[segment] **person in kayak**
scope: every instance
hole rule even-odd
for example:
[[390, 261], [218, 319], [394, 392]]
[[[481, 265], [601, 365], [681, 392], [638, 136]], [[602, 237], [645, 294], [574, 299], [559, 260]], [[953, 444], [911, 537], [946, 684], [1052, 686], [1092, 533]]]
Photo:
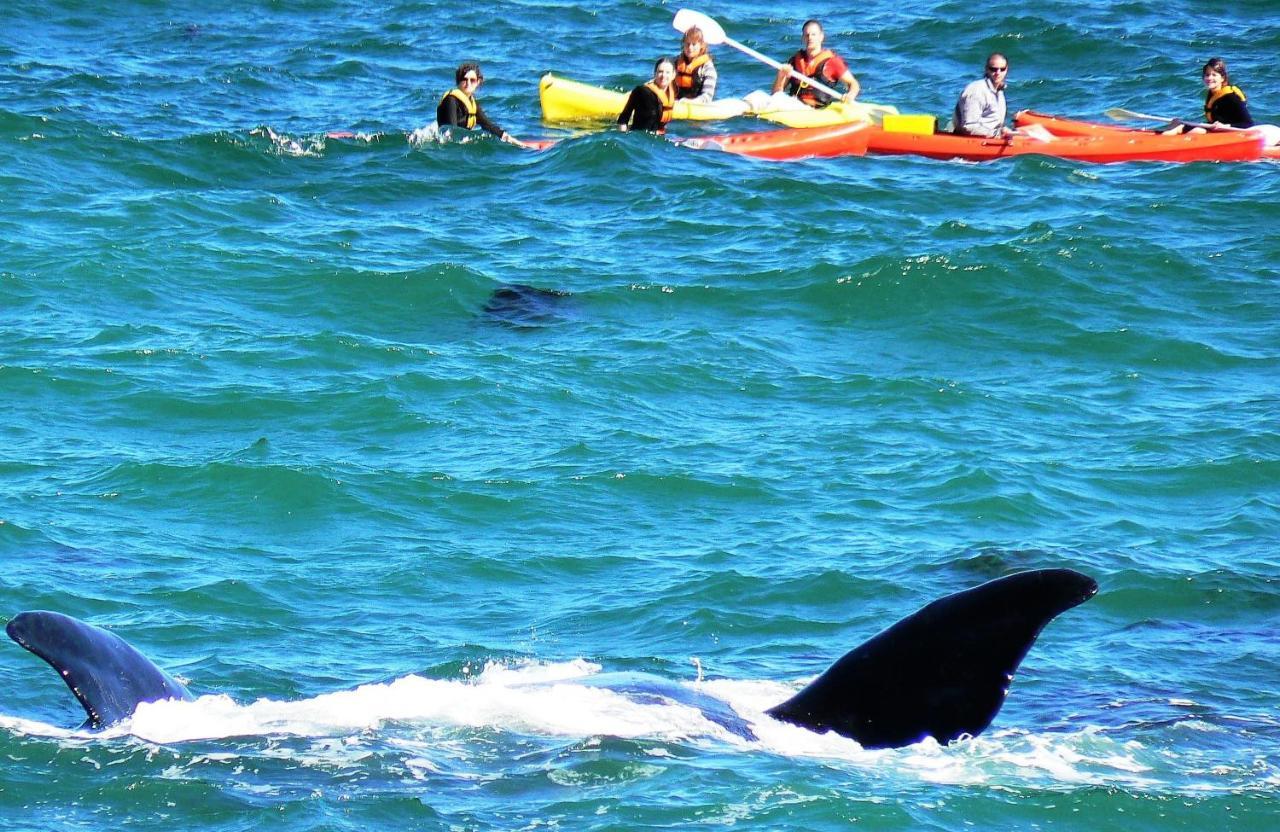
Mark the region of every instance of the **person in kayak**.
[[488, 119], [476, 99], [475, 93], [484, 79], [478, 64], [469, 61], [459, 66], [455, 73], [456, 87], [445, 94], [438, 105], [436, 113], [436, 123], [438, 131], [450, 127], [459, 127], [469, 130], [474, 129], [477, 125], [505, 142], [524, 147], [525, 143], [514, 137]]
[[[825, 32], [820, 22], [812, 19], [805, 22], [802, 28], [802, 49], [796, 52], [789, 61], [790, 67], [800, 74], [831, 87], [838, 83], [846, 84], [847, 91], [842, 100], [852, 102], [860, 91], [859, 83], [849, 70], [845, 61], [831, 50], [824, 48]], [[781, 69], [776, 76], [772, 91], [776, 93], [784, 91], [810, 107], [819, 108], [827, 106], [837, 99], [793, 78], [785, 69]]]
[[1206, 90], [1203, 125], [1178, 124], [1162, 132], [1166, 134], [1201, 133], [1211, 131], [1253, 130], [1263, 135], [1267, 146], [1280, 145], [1280, 126], [1265, 124], [1255, 124], [1247, 105], [1247, 98], [1240, 88], [1232, 84], [1225, 61], [1219, 57], [1211, 57], [1202, 68], [1202, 79]]
[[718, 73], [710, 56], [703, 32], [699, 27], [691, 27], [684, 32], [681, 53], [674, 62], [674, 87], [677, 100], [688, 100], [693, 103], [709, 103], [713, 100], [718, 80]]
[[673, 85], [675, 70], [673, 62], [667, 58], [660, 58], [655, 65], [653, 79], [633, 89], [617, 121], [619, 131], [639, 130], [663, 133], [672, 116], [674, 104], [676, 99]]
[[1016, 132], [1005, 126], [1007, 111], [1005, 89], [1009, 66], [1007, 58], [1002, 53], [992, 53], [986, 60], [983, 78], [973, 81], [966, 86], [959, 97], [953, 115], [952, 132], [958, 135], [1008, 138]]

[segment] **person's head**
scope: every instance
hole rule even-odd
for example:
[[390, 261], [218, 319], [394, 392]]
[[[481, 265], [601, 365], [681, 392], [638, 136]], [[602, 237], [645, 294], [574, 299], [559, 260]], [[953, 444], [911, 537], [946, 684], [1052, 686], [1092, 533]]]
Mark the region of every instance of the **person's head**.
[[1006, 56], [1001, 53], [993, 53], [987, 58], [984, 71], [985, 77], [991, 80], [992, 84], [998, 88], [1002, 87], [1007, 79], [1009, 64]]
[[690, 28], [685, 31], [682, 42], [682, 49], [684, 56], [690, 59], [696, 58], [707, 51], [707, 47], [704, 34], [701, 29], [695, 26]]
[[822, 48], [825, 36], [825, 33], [822, 25], [817, 19], [810, 19], [803, 24], [802, 29], [802, 43], [806, 52], [811, 55], [817, 54]]
[[470, 94], [474, 95], [480, 84], [484, 79], [478, 64], [473, 62], [467, 62], [459, 66], [455, 72], [455, 81], [459, 89]]
[[673, 62], [668, 58], [663, 57], [657, 60], [654, 66], [654, 83], [663, 88], [669, 87], [673, 83], [675, 76], [675, 71]]
[[1205, 64], [1202, 70], [1202, 76], [1205, 87], [1211, 91], [1216, 91], [1222, 87], [1230, 85], [1230, 79], [1225, 61], [1219, 57], [1212, 57]]

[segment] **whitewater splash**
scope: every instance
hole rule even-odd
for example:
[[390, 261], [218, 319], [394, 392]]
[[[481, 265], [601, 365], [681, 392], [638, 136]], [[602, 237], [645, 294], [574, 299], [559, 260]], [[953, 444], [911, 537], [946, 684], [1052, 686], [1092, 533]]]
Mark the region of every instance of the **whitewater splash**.
[[307, 759], [321, 766], [329, 764], [315, 749], [331, 747], [346, 758], [353, 744], [405, 741], [444, 730], [456, 744], [458, 731], [498, 732], [586, 741], [601, 737], [676, 743], [850, 763], [862, 768], [886, 768], [928, 783], [971, 784], [1038, 781], [1046, 785], [1147, 783], [1148, 753], [1137, 743], [1120, 743], [1090, 731], [1038, 735], [1012, 729], [943, 747], [931, 739], [903, 749], [870, 751], [835, 733], [820, 734], [769, 718], [764, 711], [789, 696], [800, 686], [767, 681], [714, 680], [685, 683], [688, 687], [721, 700], [750, 725], [758, 740], [744, 740], [694, 708], [677, 702], [637, 702], [621, 693], [586, 683], [602, 669], [582, 659], [560, 663], [490, 664], [472, 678], [440, 680], [415, 675], [295, 701], [264, 699], [241, 705], [225, 695], [208, 695], [191, 702], [172, 700], [140, 705], [132, 717], [101, 732], [69, 730], [15, 717], [0, 716], [0, 727], [15, 734], [75, 742], [136, 738], [146, 743], [160, 745], [253, 738], [335, 740], [307, 749]]

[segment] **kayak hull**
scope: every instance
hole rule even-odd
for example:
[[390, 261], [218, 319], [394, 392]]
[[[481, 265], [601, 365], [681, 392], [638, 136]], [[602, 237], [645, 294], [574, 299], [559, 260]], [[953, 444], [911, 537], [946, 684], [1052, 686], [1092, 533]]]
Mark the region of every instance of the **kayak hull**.
[[[1037, 125], [1058, 136], [1103, 136], [1123, 134], [1153, 135], [1150, 131], [1118, 125], [1104, 124], [1055, 116], [1028, 110], [1019, 112], [1016, 117], [1016, 124], [1020, 126], [1029, 125]], [[1261, 158], [1280, 159], [1280, 146], [1264, 147]], [[1201, 134], [1201, 136], [1232, 135], [1228, 133], [1211, 134]]]
[[678, 142], [683, 146], [698, 150], [716, 150], [756, 158], [777, 161], [787, 161], [807, 158], [864, 155], [867, 149], [867, 135], [873, 127], [866, 122], [810, 129], [790, 129], [687, 139]]

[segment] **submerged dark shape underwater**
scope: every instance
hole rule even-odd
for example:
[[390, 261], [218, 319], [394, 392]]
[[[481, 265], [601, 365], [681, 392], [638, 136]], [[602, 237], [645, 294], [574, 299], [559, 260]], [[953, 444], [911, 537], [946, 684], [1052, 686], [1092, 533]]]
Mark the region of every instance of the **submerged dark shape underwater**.
[[488, 318], [518, 328], [544, 326], [565, 318], [571, 293], [561, 290], [540, 288], [525, 284], [516, 283], [500, 286], [491, 293], [483, 311]]
[[[944, 744], [965, 736], [976, 736], [990, 724], [1002, 706], [1015, 671], [1045, 625], [1056, 616], [1094, 596], [1098, 588], [1094, 579], [1069, 569], [1046, 569], [1013, 574], [936, 600], [846, 654], [800, 692], [767, 712], [771, 717], [819, 732], [833, 731], [870, 749], [902, 747], [931, 737]], [[50, 664], [60, 675], [87, 712], [86, 728], [104, 728], [130, 717], [141, 703], [192, 698], [188, 690], [116, 635], [71, 617], [52, 612], [30, 611], [17, 614], [5, 628], [12, 639]], [[746, 739], [756, 739], [749, 725], [719, 699], [660, 677], [628, 673], [596, 676], [583, 684], [608, 688], [639, 702], [675, 701], [699, 709], [709, 720]]]

